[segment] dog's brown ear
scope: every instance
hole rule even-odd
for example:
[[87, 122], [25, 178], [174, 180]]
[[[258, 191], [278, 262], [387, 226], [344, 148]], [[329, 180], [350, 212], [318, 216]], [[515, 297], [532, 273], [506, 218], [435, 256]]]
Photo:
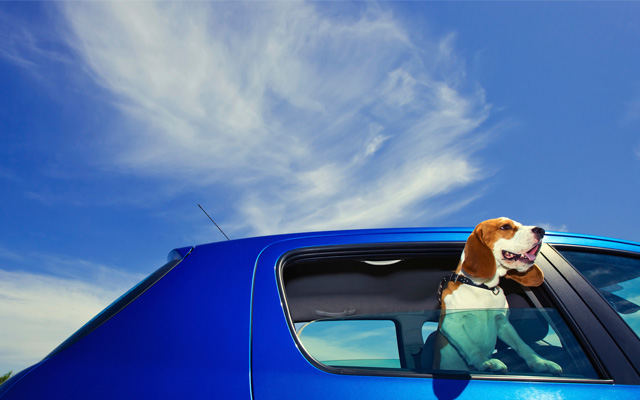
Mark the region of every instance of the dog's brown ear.
[[473, 277], [483, 279], [489, 279], [494, 277], [496, 272], [496, 261], [492, 252], [486, 244], [482, 240], [482, 229], [480, 225], [478, 225], [468, 238], [464, 250], [465, 257], [462, 266], [464, 272]]
[[534, 263], [531, 268], [525, 272], [519, 273], [514, 270], [509, 270], [505, 276], [507, 278], [514, 280], [524, 286], [531, 287], [535, 287], [539, 286], [543, 283], [544, 277], [543, 271]]

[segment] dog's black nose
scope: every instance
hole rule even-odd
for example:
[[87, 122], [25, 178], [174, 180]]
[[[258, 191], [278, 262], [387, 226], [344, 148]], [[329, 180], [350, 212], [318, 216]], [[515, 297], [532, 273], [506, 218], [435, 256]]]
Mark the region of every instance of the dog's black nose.
[[545, 231], [543, 228], [539, 227], [534, 227], [532, 230], [532, 232], [541, 238], [545, 235]]

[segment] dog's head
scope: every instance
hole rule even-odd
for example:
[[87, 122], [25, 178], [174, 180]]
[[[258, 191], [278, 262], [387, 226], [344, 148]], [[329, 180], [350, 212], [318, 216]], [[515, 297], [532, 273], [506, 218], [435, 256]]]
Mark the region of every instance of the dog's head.
[[490, 279], [495, 276], [499, 268], [503, 268], [506, 277], [514, 280], [526, 286], [538, 286], [543, 282], [544, 276], [539, 267], [534, 263], [540, 249], [545, 232], [543, 228], [532, 226], [525, 226], [513, 220], [506, 218], [499, 218], [480, 222], [468, 238], [464, 251], [464, 260], [461, 268], [470, 276], [482, 279]]

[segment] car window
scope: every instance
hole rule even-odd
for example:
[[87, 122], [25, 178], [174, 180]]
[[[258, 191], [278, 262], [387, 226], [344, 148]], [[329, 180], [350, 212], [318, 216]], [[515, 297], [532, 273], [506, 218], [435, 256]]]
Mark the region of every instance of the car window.
[[624, 255], [582, 251], [577, 249], [565, 248], [557, 248], [560, 252], [592, 285], [598, 289], [603, 296], [634, 332], [640, 337], [640, 258], [633, 257]]
[[[445, 373], [502, 376], [508, 375], [558, 378], [558, 374], [532, 369], [510, 346], [498, 339], [490, 348], [490, 357], [505, 365], [505, 369], [499, 371], [483, 370], [467, 366], [463, 369], [442, 366], [439, 360], [442, 343], [441, 321], [457, 317], [441, 313], [437, 293], [440, 280], [456, 267], [461, 249], [428, 250], [421, 254], [389, 254], [385, 257], [377, 251], [374, 258], [365, 254], [350, 255], [342, 250], [340, 256], [314, 256], [308, 259], [302, 257], [281, 265], [280, 280], [285, 306], [298, 347], [314, 365], [334, 373], [406, 375]], [[507, 280], [501, 284], [510, 305], [510, 309], [474, 310], [455, 310], [462, 318], [479, 319], [496, 318], [501, 315], [508, 320], [524, 343], [541, 357], [556, 363], [563, 369], [560, 377], [570, 379], [598, 379], [598, 375], [573, 333], [558, 311], [549, 303], [547, 295], [523, 288], [513, 281]]]
[[306, 350], [317, 360], [325, 365], [334, 366], [371, 367], [396, 369], [401, 368], [400, 355], [397, 343], [396, 325], [391, 319], [358, 319], [354, 320], [342, 319], [340, 320], [321, 320], [310, 322], [301, 326], [297, 333]]
[[[468, 371], [452, 370], [448, 371], [435, 364], [435, 354], [439, 332], [436, 320], [440, 318], [440, 311], [429, 311], [339, 318], [318, 320], [302, 325], [296, 333], [305, 351], [319, 363], [332, 367], [342, 367], [395, 370], [416, 373], [468, 373]], [[577, 342], [556, 310], [552, 309], [514, 309], [510, 310], [458, 310], [457, 313], [464, 313], [468, 317], [480, 317], [487, 312], [496, 313], [508, 312], [511, 322], [525, 342], [539, 355], [562, 366], [562, 377], [567, 378], [579, 378], [597, 379], [597, 375]], [[498, 339], [491, 359], [499, 360], [507, 366], [507, 370], [499, 375], [551, 376], [548, 372], [534, 372], [516, 352]], [[402, 340], [403, 330], [410, 331], [417, 321], [429, 319], [422, 324], [421, 339], [422, 346], [416, 346], [409, 340]], [[492, 374], [492, 371], [471, 371], [477, 374]], [[405, 362], [401, 357], [409, 355], [410, 359]]]

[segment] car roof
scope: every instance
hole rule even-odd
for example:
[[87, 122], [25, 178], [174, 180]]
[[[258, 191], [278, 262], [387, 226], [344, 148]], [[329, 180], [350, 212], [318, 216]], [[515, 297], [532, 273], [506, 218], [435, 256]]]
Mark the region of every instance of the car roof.
[[[325, 237], [343, 237], [347, 243], [349, 236], [369, 235], [373, 236], [380, 235], [419, 234], [427, 234], [432, 237], [438, 234], [446, 235], [448, 241], [465, 241], [474, 228], [470, 227], [411, 227], [409, 228], [388, 228], [318, 231], [282, 234], [235, 239], [240, 241], [261, 239], [272, 244], [286, 240]], [[605, 249], [640, 252], [640, 242], [602, 236], [556, 231], [546, 231], [544, 242], [556, 245], [567, 245], [593, 247]], [[177, 255], [186, 256], [193, 247], [184, 247], [172, 250], [169, 254], [169, 258], [175, 259]]]

